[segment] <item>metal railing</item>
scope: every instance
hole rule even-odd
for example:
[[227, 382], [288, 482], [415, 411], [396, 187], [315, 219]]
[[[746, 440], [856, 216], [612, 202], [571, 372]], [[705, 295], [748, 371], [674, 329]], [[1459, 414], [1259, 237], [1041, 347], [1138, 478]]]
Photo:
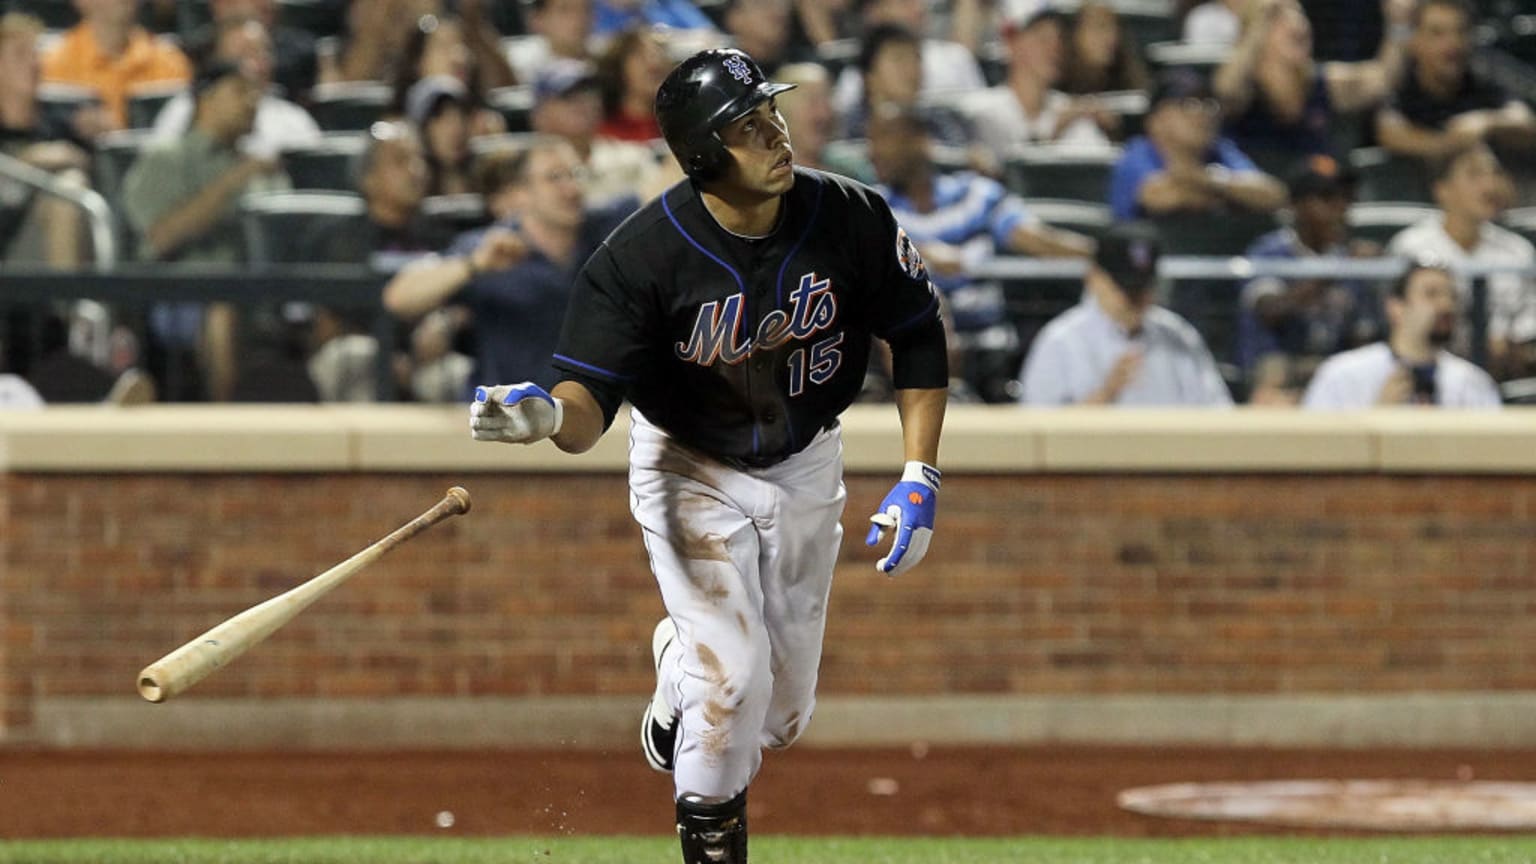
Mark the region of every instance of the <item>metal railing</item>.
[[21, 160], [0, 152], [0, 175], [25, 185], [47, 195], [65, 200], [83, 210], [87, 220], [93, 256], [92, 267], [98, 271], [110, 271], [118, 264], [118, 252], [112, 210], [104, 197], [91, 188], [72, 185], [61, 180], [53, 174], [28, 164]]

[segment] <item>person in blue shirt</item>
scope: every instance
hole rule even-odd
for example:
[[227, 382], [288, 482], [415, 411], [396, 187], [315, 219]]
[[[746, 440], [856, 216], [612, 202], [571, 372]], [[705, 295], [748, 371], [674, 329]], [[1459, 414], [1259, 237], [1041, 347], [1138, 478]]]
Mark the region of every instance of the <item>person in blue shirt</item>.
[[639, 205], [632, 196], [594, 210], [584, 207], [581, 164], [573, 148], [561, 138], [541, 138], [514, 154], [499, 173], [505, 180], [512, 210], [490, 227], [461, 234], [443, 254], [408, 266], [390, 280], [383, 292], [383, 304], [394, 316], [413, 322], [452, 303], [465, 308], [473, 335], [475, 366], [469, 380], [530, 380], [553, 387], [555, 376], [550, 361], [561, 328], [572, 282], [579, 267], [619, 222]]
[[1111, 176], [1109, 199], [1115, 219], [1125, 221], [1176, 213], [1222, 212], [1229, 209], [1254, 212], [1275, 211], [1286, 204], [1285, 185], [1263, 172], [1229, 140], [1218, 136], [1220, 109], [1202, 77], [1189, 70], [1173, 70], [1159, 75], [1145, 123], [1146, 133], [1129, 141]]
[[689, 0], [595, 0], [592, 6], [593, 20], [592, 33], [600, 35], [616, 33], [634, 26], [664, 27], [679, 30], [716, 30], [711, 19]]

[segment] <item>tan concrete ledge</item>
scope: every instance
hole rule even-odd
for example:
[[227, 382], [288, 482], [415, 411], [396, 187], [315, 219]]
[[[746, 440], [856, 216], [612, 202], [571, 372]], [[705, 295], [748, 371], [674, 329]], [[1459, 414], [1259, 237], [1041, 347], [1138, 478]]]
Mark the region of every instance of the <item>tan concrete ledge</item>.
[[[951, 406], [947, 419], [940, 467], [961, 473], [1229, 472], [1536, 473], [1536, 411], [1446, 412], [1407, 409], [1327, 414], [1268, 409], [1197, 411], [1091, 409], [1027, 410], [1004, 406]], [[527, 447], [478, 443], [469, 439], [467, 411], [459, 406], [158, 406], [143, 408], [64, 407], [0, 414], [0, 470], [19, 472], [438, 472], [614, 472], [625, 468], [629, 420], [625, 411], [592, 452], [573, 457], [545, 442]], [[845, 459], [850, 471], [892, 471], [902, 460], [900, 430], [894, 406], [860, 406], [843, 415]]]
[[[804, 746], [905, 746], [919, 741], [937, 745], [1019, 745], [1049, 743], [1154, 745], [1375, 747], [1536, 747], [1536, 726], [1528, 722], [1536, 708], [1536, 692], [1459, 692], [1373, 695], [1309, 694], [1280, 695], [1112, 694], [1097, 696], [824, 697], [803, 742]], [[467, 749], [511, 747], [633, 748], [642, 696], [429, 699], [208, 699], [191, 696], [155, 706], [134, 697], [39, 697], [33, 734], [26, 741], [4, 741], [35, 746], [101, 749]]]

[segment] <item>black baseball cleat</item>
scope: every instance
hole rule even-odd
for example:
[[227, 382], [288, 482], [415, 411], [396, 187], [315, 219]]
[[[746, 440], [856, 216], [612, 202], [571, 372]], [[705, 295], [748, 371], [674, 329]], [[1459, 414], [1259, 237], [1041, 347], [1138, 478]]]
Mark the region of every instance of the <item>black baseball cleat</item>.
[[642, 751], [648, 764], [657, 771], [669, 773], [673, 771], [675, 750], [680, 718], [680, 714], [672, 709], [665, 697], [660, 669], [666, 652], [676, 645], [677, 634], [676, 627], [671, 618], [662, 619], [655, 627], [652, 646], [654, 662], [657, 670], [657, 685], [651, 701], [647, 703], [642, 717], [641, 730]]

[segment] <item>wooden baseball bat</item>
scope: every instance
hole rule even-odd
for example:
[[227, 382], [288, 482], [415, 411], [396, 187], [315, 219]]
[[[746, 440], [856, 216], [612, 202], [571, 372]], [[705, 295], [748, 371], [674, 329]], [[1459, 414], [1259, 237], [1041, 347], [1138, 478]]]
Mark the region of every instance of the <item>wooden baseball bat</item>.
[[443, 499], [427, 511], [351, 557], [296, 587], [248, 609], [222, 622], [143, 669], [138, 677], [137, 688], [142, 697], [151, 702], [162, 702], [184, 691], [265, 639], [315, 601], [394, 548], [438, 523], [470, 510], [471, 502], [467, 490], [456, 486], [450, 488]]

